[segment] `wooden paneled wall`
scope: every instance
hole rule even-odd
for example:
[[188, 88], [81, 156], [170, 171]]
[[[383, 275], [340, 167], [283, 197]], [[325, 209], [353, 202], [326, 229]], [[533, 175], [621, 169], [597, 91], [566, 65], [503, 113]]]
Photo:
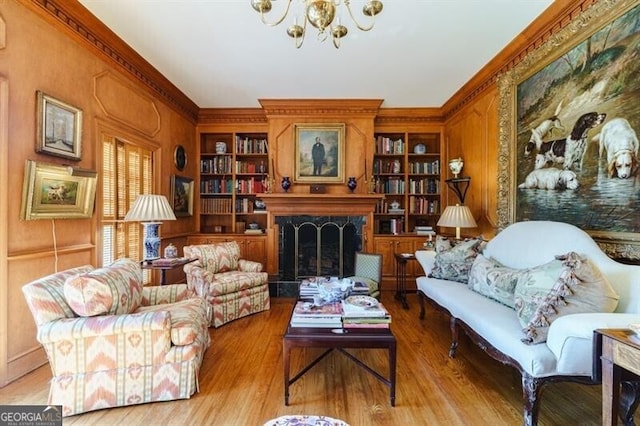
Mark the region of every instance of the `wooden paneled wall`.
[[[21, 287], [26, 283], [56, 271], [84, 264], [98, 264], [100, 256], [96, 249], [99, 238], [98, 215], [82, 220], [48, 220], [22, 221], [20, 217], [25, 161], [29, 160], [96, 170], [101, 152], [101, 134], [105, 133], [125, 139], [144, 143], [157, 153], [155, 192], [170, 196], [170, 175], [178, 173], [173, 164], [173, 148], [178, 142], [186, 146], [188, 159], [195, 159], [195, 128], [198, 108], [136, 56], [126, 46], [76, 2], [43, 1], [0, 1], [0, 236], [0, 383], [0, 387], [46, 362], [46, 357], [37, 341], [35, 324], [22, 295]], [[84, 116], [82, 128], [82, 160], [72, 161], [35, 152], [36, 128], [36, 90], [80, 108]], [[195, 218], [185, 218], [162, 226], [163, 237], [180, 245], [183, 237], [195, 231]], [[199, 166], [192, 160], [180, 175], [195, 177]], [[97, 202], [96, 211], [102, 206]]]
[[[0, 387], [45, 362], [45, 357], [35, 338], [35, 325], [22, 296], [21, 287], [27, 282], [58, 270], [87, 263], [97, 264], [96, 242], [99, 238], [97, 216], [87, 220], [21, 221], [19, 216], [25, 159], [66, 165], [70, 161], [35, 153], [35, 131], [36, 91], [40, 90], [82, 109], [84, 113], [82, 160], [71, 165], [95, 170], [100, 156], [100, 137], [102, 132], [149, 143], [157, 152], [155, 192], [170, 196], [170, 174], [178, 174], [197, 179], [198, 167], [195, 138], [200, 109], [163, 76], [75, 1], [47, 0], [0, 1], [0, 233], [4, 238], [0, 239]], [[459, 156], [465, 159], [465, 172], [473, 178], [466, 202], [472, 209], [483, 234], [490, 238], [496, 223], [496, 182], [498, 133], [496, 77], [520, 61], [523, 56], [597, 0], [556, 0], [549, 8], [441, 107], [424, 108], [426, 116], [438, 116], [439, 123], [445, 122], [445, 160]], [[295, 108], [269, 121], [270, 137], [291, 139], [291, 124], [310, 115]], [[197, 231], [195, 218], [182, 218], [162, 226], [163, 237], [180, 246], [186, 242], [186, 235]], [[347, 122], [350, 135], [372, 134], [374, 124], [370, 118], [363, 121], [358, 111], [351, 111], [348, 117], [340, 116], [340, 122]], [[173, 165], [173, 151], [177, 143], [185, 146], [188, 160], [185, 171], [178, 172]], [[276, 175], [293, 174], [292, 165], [284, 161], [277, 161]], [[361, 176], [363, 167], [358, 163], [348, 165], [348, 175]], [[348, 147], [347, 158], [356, 156], [364, 146]], [[381, 108], [378, 119], [386, 114]], [[141, 107], [130, 110], [131, 104]]]

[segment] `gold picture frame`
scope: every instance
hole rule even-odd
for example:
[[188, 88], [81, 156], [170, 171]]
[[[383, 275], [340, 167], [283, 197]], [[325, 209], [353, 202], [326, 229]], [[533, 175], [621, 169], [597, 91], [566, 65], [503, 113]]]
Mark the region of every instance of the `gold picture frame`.
[[[633, 23], [640, 18], [640, 0], [623, 0], [614, 2], [602, 1], [590, 7], [522, 59], [520, 63], [498, 77], [500, 98], [499, 113], [498, 194], [498, 228], [503, 229], [511, 223], [527, 220], [553, 220], [571, 223], [588, 232], [609, 256], [617, 259], [640, 260], [640, 222], [637, 215], [640, 203], [637, 196], [640, 179], [638, 169], [623, 178], [611, 174], [605, 145], [600, 149], [600, 132], [612, 119], [625, 118], [640, 135], [640, 90], [635, 82], [640, 74], [640, 63], [633, 56], [633, 48], [640, 35]], [[560, 155], [550, 156], [543, 154], [553, 141], [561, 141], [561, 146], [579, 146], [575, 141], [583, 142], [578, 162], [571, 161], [576, 151], [567, 150]], [[535, 178], [538, 173], [555, 173], [572, 172], [560, 178], [552, 189], [541, 189]], [[597, 113], [598, 121], [585, 130], [584, 116]], [[566, 179], [576, 179], [571, 185], [567, 184]], [[559, 126], [551, 123], [550, 119], [557, 120]], [[535, 133], [542, 128], [546, 134]], [[557, 169], [540, 172], [549, 168]]]
[[78, 108], [49, 96], [41, 91], [36, 91], [37, 103], [37, 114], [36, 127], [37, 131], [36, 140], [36, 152], [52, 155], [78, 161], [81, 160], [82, 136], [82, 110]]
[[345, 146], [345, 124], [295, 124], [295, 170], [294, 183], [345, 183], [345, 162], [344, 158]]
[[72, 219], [91, 218], [93, 214], [97, 179], [95, 172], [83, 173], [84, 176], [74, 175], [74, 168], [36, 162], [31, 160], [26, 160], [21, 209], [21, 219], [26, 220], [51, 219]]
[[194, 184], [193, 179], [181, 176], [173, 175], [171, 178], [171, 188], [172, 206], [176, 217], [188, 217], [193, 215]]

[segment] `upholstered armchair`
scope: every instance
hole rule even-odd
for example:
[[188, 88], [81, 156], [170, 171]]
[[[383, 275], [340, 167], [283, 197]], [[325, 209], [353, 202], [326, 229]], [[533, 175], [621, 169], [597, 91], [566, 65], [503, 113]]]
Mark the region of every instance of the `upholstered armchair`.
[[63, 416], [112, 407], [188, 398], [198, 389], [198, 374], [205, 351], [210, 342], [206, 303], [202, 298], [194, 297], [185, 284], [143, 287], [140, 263], [129, 259], [119, 259], [107, 268], [95, 269], [90, 265], [78, 267], [50, 275], [27, 284], [22, 289], [37, 326], [37, 340], [44, 346], [52, 373], [48, 405], [63, 405]]
[[242, 317], [269, 309], [270, 305], [268, 282], [268, 273], [262, 272], [263, 264], [240, 258], [240, 248], [236, 241], [222, 243], [184, 246], [184, 257], [199, 259], [184, 266], [188, 287], [202, 297], [209, 303], [211, 311], [211, 326], [218, 327], [228, 322]]
[[354, 276], [346, 277], [357, 282], [364, 282], [369, 288], [369, 295], [378, 299], [380, 295], [380, 288], [382, 277], [382, 255], [380, 254], [356, 252], [355, 257]]

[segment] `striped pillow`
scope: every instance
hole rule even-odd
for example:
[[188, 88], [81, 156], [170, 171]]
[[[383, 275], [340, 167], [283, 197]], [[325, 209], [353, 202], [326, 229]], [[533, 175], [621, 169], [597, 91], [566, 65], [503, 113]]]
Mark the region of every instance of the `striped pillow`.
[[68, 304], [76, 314], [83, 317], [110, 314], [127, 314], [133, 312], [140, 306], [142, 298], [142, 273], [139, 263], [129, 259], [124, 258], [118, 260], [108, 267], [101, 268], [90, 272], [69, 277], [64, 283], [64, 294]]

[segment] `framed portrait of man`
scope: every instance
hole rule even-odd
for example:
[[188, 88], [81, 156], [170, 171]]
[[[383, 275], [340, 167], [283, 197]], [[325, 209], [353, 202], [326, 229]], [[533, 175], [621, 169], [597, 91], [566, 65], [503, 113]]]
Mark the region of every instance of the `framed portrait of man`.
[[295, 124], [295, 173], [294, 182], [299, 183], [344, 183], [344, 144], [345, 124]]

